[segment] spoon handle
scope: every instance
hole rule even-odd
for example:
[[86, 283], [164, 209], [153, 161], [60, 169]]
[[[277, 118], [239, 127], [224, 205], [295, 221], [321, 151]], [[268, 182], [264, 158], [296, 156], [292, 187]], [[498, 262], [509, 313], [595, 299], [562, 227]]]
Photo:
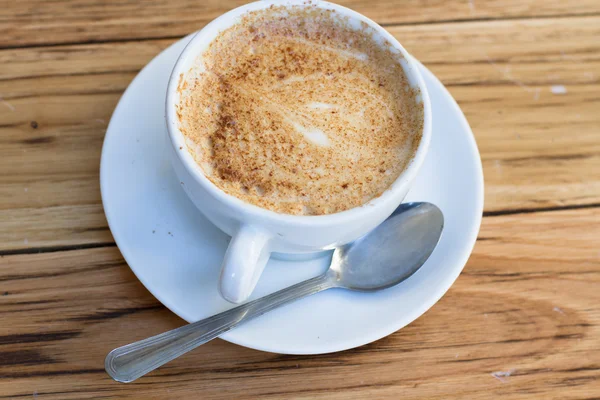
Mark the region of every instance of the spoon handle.
[[121, 382], [131, 382], [170, 361], [232, 329], [240, 323], [248, 321], [283, 305], [330, 288], [336, 285], [334, 280], [326, 273], [321, 275], [218, 314], [185, 326], [136, 342], [117, 348], [110, 352], [105, 359], [105, 368], [108, 374], [115, 380]]

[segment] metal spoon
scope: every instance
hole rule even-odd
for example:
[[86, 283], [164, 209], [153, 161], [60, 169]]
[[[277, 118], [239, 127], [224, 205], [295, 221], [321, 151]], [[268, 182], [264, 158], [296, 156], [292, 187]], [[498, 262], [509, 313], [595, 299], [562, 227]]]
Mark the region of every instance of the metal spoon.
[[443, 227], [443, 214], [435, 205], [428, 203], [407, 203], [399, 206], [389, 218], [368, 234], [351, 243], [335, 249], [329, 269], [323, 274], [266, 296], [197, 322], [115, 349], [108, 354], [105, 360], [105, 370], [115, 380], [121, 382], [131, 382], [166, 363], [217, 337], [238, 325], [288, 303], [330, 288], [341, 288], [359, 291], [374, 291], [391, 287], [405, 280], [417, 271], [426, 261], [438, 243]]

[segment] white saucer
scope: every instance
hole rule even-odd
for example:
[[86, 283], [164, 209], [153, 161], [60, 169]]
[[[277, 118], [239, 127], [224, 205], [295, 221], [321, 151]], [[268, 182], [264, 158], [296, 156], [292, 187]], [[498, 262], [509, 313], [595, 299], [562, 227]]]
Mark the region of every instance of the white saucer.
[[[167, 81], [175, 61], [190, 37], [174, 44], [156, 57], [137, 76], [122, 97], [112, 117], [106, 134], [101, 161], [101, 185], [103, 204], [111, 231], [124, 257], [135, 274], [154, 296], [177, 315], [190, 322], [218, 313], [233, 306], [220, 297], [217, 288], [220, 264], [229, 238], [204, 218], [183, 192], [168, 160], [167, 141], [164, 118], [164, 105]], [[440, 299], [459, 275], [473, 248], [481, 221], [483, 205], [483, 175], [478, 151], [470, 128], [458, 106], [443, 86], [425, 67], [420, 66], [431, 97], [433, 113], [433, 133], [430, 152], [406, 201], [429, 201], [439, 206], [445, 215], [444, 233], [438, 247], [420, 271], [402, 284], [378, 293], [357, 293], [340, 290], [329, 290], [274, 311], [223, 335], [223, 339], [244, 346], [265, 351], [290, 354], [316, 354], [345, 350], [366, 344], [386, 336], [412, 322]], [[329, 256], [305, 262], [270, 260], [252, 298], [259, 297], [318, 274], [327, 268]]]

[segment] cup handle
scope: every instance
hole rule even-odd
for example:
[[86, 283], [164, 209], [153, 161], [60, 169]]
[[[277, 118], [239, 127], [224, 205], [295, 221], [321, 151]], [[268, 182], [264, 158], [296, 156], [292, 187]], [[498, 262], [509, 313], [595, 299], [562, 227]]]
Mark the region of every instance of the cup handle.
[[220, 292], [223, 298], [233, 303], [240, 303], [248, 299], [255, 287], [271, 254], [269, 247], [270, 235], [258, 228], [248, 225], [241, 225], [237, 232], [233, 235], [223, 259], [220, 280]]

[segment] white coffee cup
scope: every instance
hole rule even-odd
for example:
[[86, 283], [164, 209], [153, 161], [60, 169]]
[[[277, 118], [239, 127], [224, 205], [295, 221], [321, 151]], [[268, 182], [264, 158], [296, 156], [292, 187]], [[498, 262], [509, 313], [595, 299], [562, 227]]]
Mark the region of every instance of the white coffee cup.
[[426, 155], [431, 135], [431, 111], [428, 93], [422, 78], [411, 57], [392, 35], [374, 22], [360, 14], [344, 7], [324, 1], [312, 1], [312, 6], [334, 10], [340, 15], [349, 17], [351, 23], [359, 29], [362, 21], [376, 31], [403, 55], [402, 66], [411, 86], [420, 90], [420, 99], [423, 103], [424, 117], [422, 137], [411, 162], [391, 186], [382, 195], [359, 207], [330, 215], [300, 216], [282, 214], [247, 203], [222, 191], [209, 181], [187, 148], [185, 138], [179, 128], [179, 122], [175, 107], [179, 101], [178, 83], [181, 75], [189, 71], [197, 58], [220, 32], [236, 23], [242, 15], [250, 11], [269, 8], [272, 4], [290, 6], [307, 6], [304, 0], [257, 1], [235, 9], [219, 17], [195, 34], [177, 61], [169, 81], [166, 104], [166, 123], [172, 146], [172, 162], [177, 175], [185, 191], [200, 211], [214, 224], [232, 237], [223, 261], [220, 282], [220, 291], [223, 297], [233, 303], [242, 302], [250, 296], [272, 252], [295, 254], [320, 252], [352, 241], [372, 230], [389, 216], [403, 200]]

